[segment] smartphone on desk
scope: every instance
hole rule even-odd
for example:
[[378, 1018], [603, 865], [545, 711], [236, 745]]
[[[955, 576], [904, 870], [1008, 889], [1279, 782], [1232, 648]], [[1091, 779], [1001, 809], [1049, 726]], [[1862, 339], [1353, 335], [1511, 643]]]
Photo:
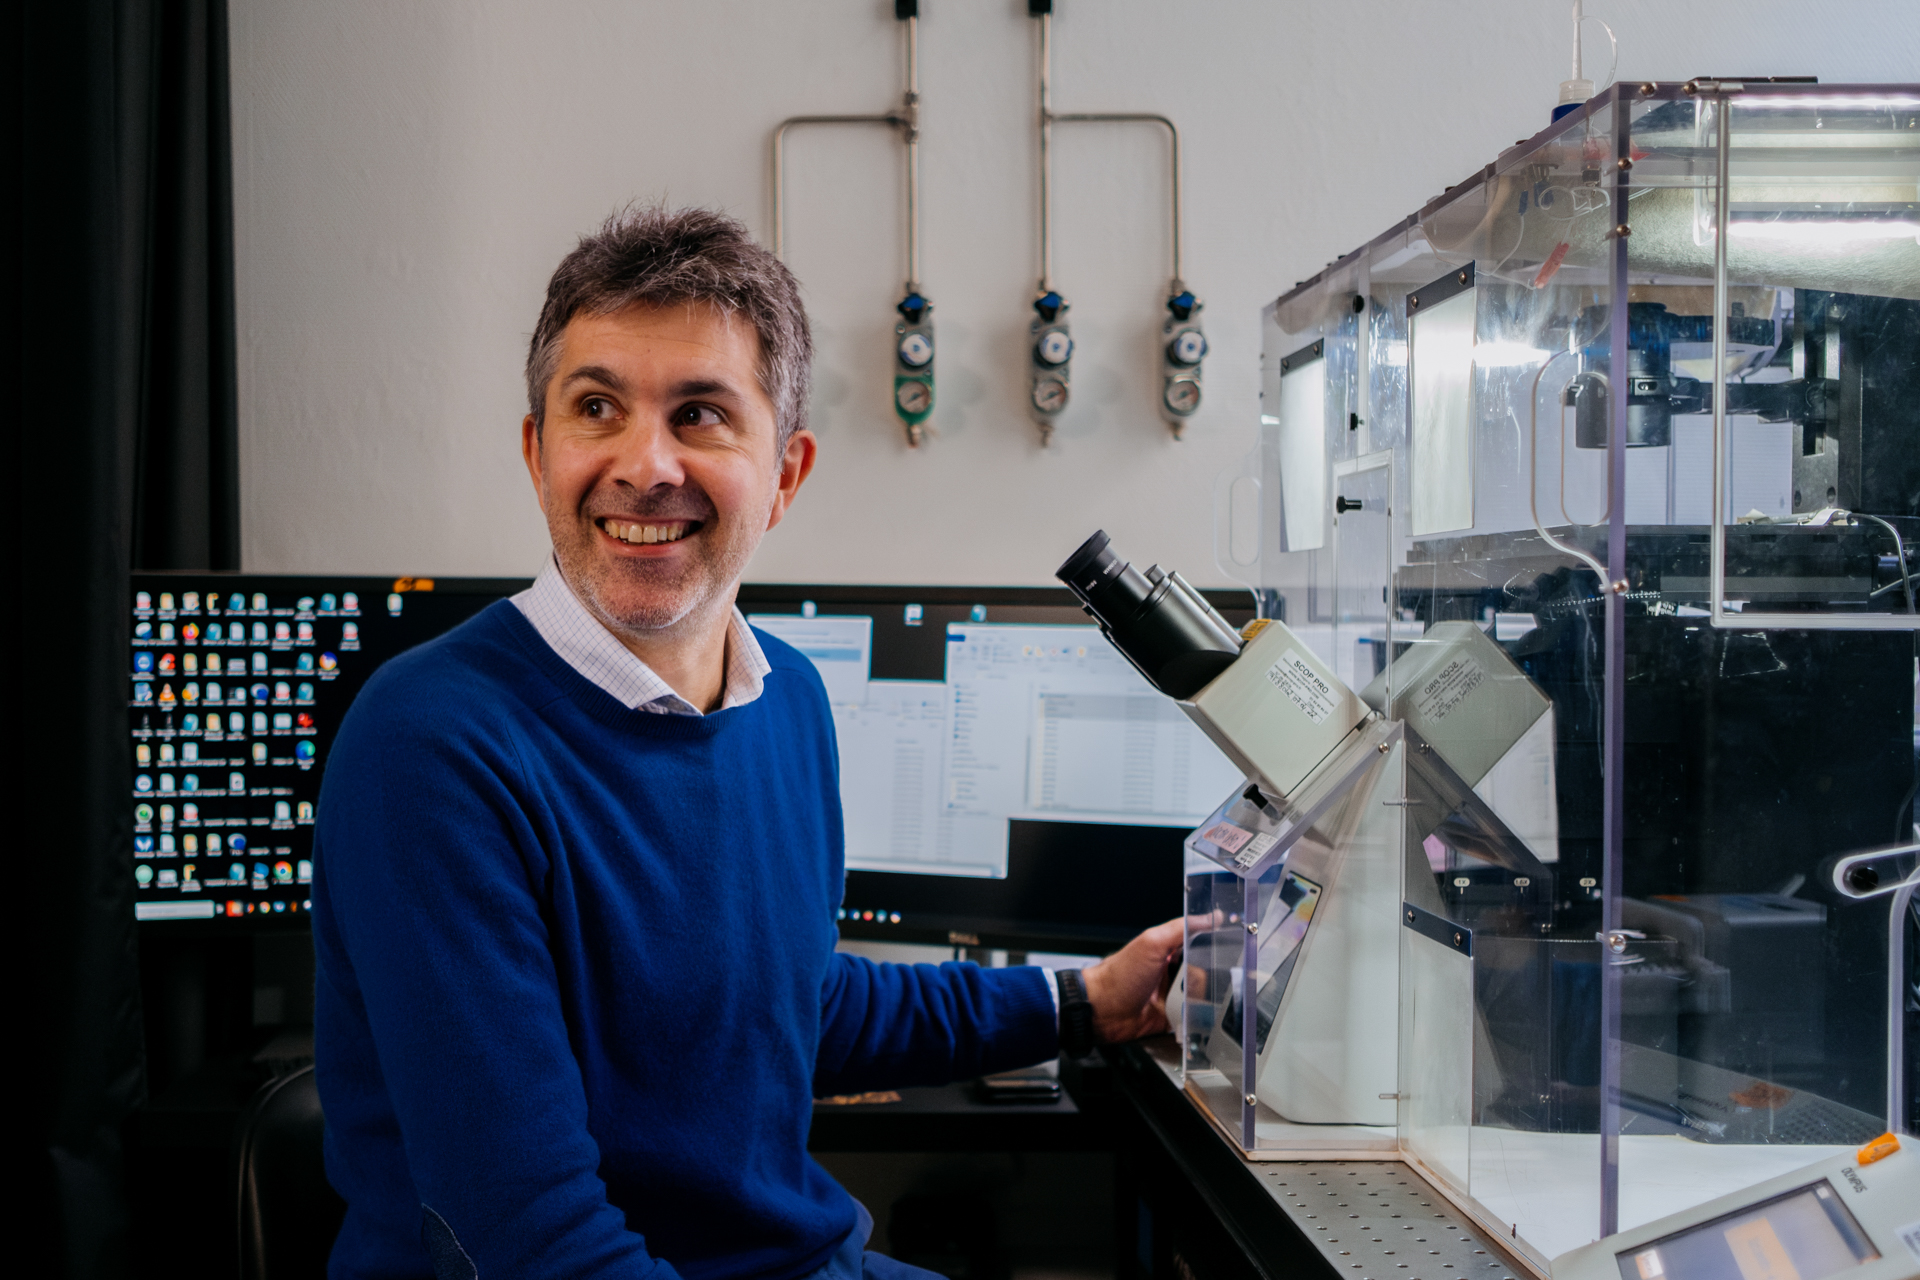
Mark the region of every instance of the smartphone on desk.
[[1054, 1076], [1043, 1071], [1023, 1071], [982, 1077], [975, 1081], [976, 1098], [982, 1102], [996, 1104], [1054, 1104], [1061, 1099], [1060, 1081]]

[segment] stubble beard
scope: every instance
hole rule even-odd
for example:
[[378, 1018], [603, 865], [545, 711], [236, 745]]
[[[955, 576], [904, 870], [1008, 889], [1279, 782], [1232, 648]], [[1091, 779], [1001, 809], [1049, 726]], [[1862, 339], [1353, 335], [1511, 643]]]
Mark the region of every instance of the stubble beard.
[[609, 504], [598, 510], [589, 499], [562, 528], [550, 528], [555, 556], [564, 579], [588, 608], [610, 630], [642, 639], [672, 631], [732, 603], [739, 579], [758, 544], [751, 514], [722, 518], [706, 495], [695, 490], [703, 527], [689, 537], [685, 555], [672, 560], [613, 557], [599, 543], [604, 536], [595, 521], [601, 516], [618, 515], [632, 519], [689, 518], [686, 501]]

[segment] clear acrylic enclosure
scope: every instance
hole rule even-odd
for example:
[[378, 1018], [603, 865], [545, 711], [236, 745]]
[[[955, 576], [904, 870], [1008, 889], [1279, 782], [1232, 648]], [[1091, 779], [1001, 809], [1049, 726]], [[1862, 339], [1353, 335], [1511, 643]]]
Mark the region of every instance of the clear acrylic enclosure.
[[[1618, 85], [1267, 307], [1259, 446], [1221, 481], [1219, 557], [1404, 736], [1383, 758], [1371, 802], [1400, 818], [1398, 856], [1365, 864], [1399, 877], [1393, 1129], [1397, 1148], [1543, 1271], [1558, 1253], [1853, 1147], [1915, 1114], [1914, 912], [1916, 757], [1916, 538], [1920, 536], [1920, 86]], [[1327, 915], [1354, 881], [1305, 899], [1281, 866], [1257, 886], [1190, 853], [1189, 902], [1197, 912], [1270, 912], [1267, 896]], [[1200, 945], [1227, 1018], [1247, 973], [1268, 974], [1243, 938]], [[1247, 1091], [1192, 1021], [1216, 1006], [1189, 1002], [1188, 1067]]]

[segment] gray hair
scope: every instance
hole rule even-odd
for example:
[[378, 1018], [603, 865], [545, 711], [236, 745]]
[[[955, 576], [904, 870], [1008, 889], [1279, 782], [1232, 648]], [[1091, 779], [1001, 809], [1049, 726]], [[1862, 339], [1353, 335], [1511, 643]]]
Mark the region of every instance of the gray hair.
[[584, 236], [553, 272], [525, 366], [529, 408], [538, 432], [544, 429], [546, 391], [557, 369], [562, 333], [575, 314], [608, 315], [636, 305], [657, 307], [692, 302], [708, 303], [725, 316], [744, 315], [758, 334], [760, 350], [757, 375], [762, 390], [774, 404], [778, 448], [806, 424], [812, 350], [810, 330], [795, 277], [775, 256], [754, 242], [743, 223], [713, 209], [630, 206], [612, 214], [597, 232]]

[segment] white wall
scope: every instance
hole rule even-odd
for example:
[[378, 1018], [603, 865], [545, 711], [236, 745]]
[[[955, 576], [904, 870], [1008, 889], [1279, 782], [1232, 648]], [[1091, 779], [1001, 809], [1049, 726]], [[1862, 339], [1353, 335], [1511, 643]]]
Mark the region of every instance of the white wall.
[[[1158, 420], [1156, 340], [1166, 279], [1165, 141], [1149, 129], [1062, 125], [1057, 137], [1057, 281], [1075, 305], [1074, 405], [1044, 454], [1025, 412], [1025, 330], [1036, 275], [1033, 29], [1022, 0], [923, 0], [924, 273], [940, 341], [937, 439], [910, 453], [889, 410], [891, 325], [902, 276], [898, 145], [884, 129], [797, 132], [791, 147], [789, 259], [804, 282], [819, 344], [814, 419], [824, 447], [814, 479], [748, 571], [755, 580], [1040, 584], [1089, 530], [1104, 525], [1126, 553], [1212, 582], [1211, 497], [1215, 474], [1249, 447], [1257, 409], [1258, 312], [1263, 303], [1542, 125], [1566, 70], [1566, 0], [1304, 3], [1269, 0], [1060, 0], [1056, 29], [1056, 110], [1161, 110], [1178, 120], [1187, 149], [1187, 280], [1208, 301], [1207, 405], [1179, 444]], [[259, 572], [532, 574], [546, 540], [517, 452], [525, 343], [549, 272], [578, 234], [633, 197], [727, 207], [769, 240], [768, 138], [789, 113], [885, 111], [898, 99], [902, 44], [887, 0], [620, 0], [232, 0], [232, 39], [245, 568]], [[1620, 33], [1622, 78], [1809, 73], [1830, 82], [1920, 78], [1920, 12], [1905, 0], [1808, 5], [1790, 0], [1588, 0]], [[1604, 40], [1593, 26], [1589, 61], [1605, 76]]]

